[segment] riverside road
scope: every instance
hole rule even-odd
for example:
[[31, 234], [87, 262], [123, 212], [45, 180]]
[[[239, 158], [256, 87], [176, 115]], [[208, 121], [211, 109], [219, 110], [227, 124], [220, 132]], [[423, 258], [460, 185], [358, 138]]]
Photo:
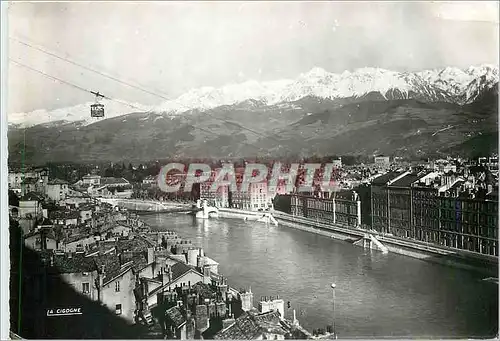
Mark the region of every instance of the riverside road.
[[190, 215], [157, 214], [144, 216], [143, 220], [156, 230], [172, 230], [205, 249], [206, 254], [220, 263], [220, 272], [228, 277], [231, 286], [238, 288], [251, 286], [256, 307], [261, 296], [280, 296], [291, 303], [292, 309], [286, 310], [289, 317], [296, 308], [297, 316], [303, 326], [309, 330], [320, 328], [332, 323], [332, 294], [330, 286], [333, 281], [337, 284], [335, 305], [336, 327], [339, 337], [385, 337], [494, 337], [498, 330], [498, 285], [473, 272], [415, 259], [400, 255], [366, 250], [326, 237], [281, 226], [277, 227], [256, 222], [231, 219], [196, 220]]

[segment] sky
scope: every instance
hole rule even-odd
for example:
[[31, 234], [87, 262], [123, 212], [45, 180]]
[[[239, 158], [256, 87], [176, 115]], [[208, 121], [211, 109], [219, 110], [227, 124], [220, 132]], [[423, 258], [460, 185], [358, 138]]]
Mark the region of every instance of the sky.
[[[378, 67], [398, 71], [412, 71], [450, 66], [464, 67], [485, 63], [498, 65], [499, 35], [498, 2], [399, 2], [225, 2], [23, 2], [11, 3], [8, 10], [9, 58], [13, 60], [86, 89], [99, 91], [111, 97], [144, 104], [159, 104], [167, 98], [174, 98], [194, 88], [205, 86], [217, 87], [250, 79], [260, 81], [295, 78], [316, 66], [337, 73], [364, 67]], [[53, 109], [93, 101], [93, 96], [10, 62], [8, 73], [8, 112], [26, 112], [38, 109]], [[111, 80], [22, 44], [18, 40], [141, 87], [162, 96], [154, 96]]]

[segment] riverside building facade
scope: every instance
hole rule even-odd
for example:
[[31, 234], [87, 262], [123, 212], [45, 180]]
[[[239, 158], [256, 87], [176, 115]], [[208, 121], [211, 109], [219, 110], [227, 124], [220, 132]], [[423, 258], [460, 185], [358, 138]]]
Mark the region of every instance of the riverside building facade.
[[461, 250], [494, 256], [498, 256], [498, 192], [485, 182], [471, 182], [458, 175], [433, 171], [416, 173], [406, 172], [390, 172], [374, 180], [371, 185], [372, 228], [380, 232], [402, 238], [406, 238]]
[[321, 198], [297, 194], [288, 195], [290, 198], [291, 214], [302, 217], [316, 220], [321, 222], [328, 223], [346, 225], [356, 227], [361, 225], [361, 203], [356, 192], [352, 191], [335, 192], [330, 198]]

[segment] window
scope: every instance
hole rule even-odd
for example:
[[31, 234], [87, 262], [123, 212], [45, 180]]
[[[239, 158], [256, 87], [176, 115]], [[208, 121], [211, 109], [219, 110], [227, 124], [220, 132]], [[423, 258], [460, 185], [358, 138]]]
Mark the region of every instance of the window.
[[86, 294], [90, 293], [90, 287], [89, 283], [82, 283], [82, 290], [84, 294]]
[[115, 283], [115, 292], [119, 292], [120, 290], [120, 283], [121, 282], [117, 281]]
[[122, 313], [122, 308], [121, 304], [117, 304], [115, 309], [116, 315], [121, 315]]

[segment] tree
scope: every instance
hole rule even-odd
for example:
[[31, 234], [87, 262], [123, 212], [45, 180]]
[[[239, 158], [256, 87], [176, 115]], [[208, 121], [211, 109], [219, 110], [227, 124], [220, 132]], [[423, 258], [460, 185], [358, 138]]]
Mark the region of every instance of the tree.
[[114, 175], [114, 170], [111, 168], [106, 168], [104, 172], [104, 177], [113, 177]]
[[14, 206], [19, 207], [19, 198], [16, 193], [11, 190], [8, 191], [9, 199], [9, 206]]

